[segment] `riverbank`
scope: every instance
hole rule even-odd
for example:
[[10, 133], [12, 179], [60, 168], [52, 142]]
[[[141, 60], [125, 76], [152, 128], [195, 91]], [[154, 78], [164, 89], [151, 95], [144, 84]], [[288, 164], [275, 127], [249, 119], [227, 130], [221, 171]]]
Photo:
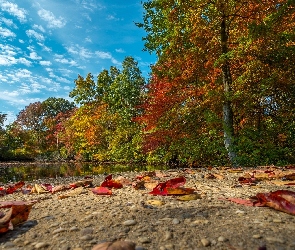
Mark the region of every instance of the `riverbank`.
[[[125, 182], [122, 189], [112, 189], [112, 195], [98, 195], [93, 193], [90, 187], [85, 187], [75, 194], [67, 196], [69, 190], [53, 193], [35, 193], [27, 195], [18, 192], [0, 197], [0, 201], [9, 200], [38, 200], [31, 210], [28, 220], [11, 231], [0, 235], [0, 248], [7, 249], [36, 249], [87, 250], [104, 241], [127, 240], [136, 243], [136, 249], [159, 249], [164, 250], [177, 249], [234, 249], [238, 250], [249, 249], [265, 249], [269, 250], [288, 249], [295, 249], [295, 216], [266, 207], [255, 207], [239, 205], [219, 198], [237, 197], [246, 199], [259, 193], [275, 191], [281, 189], [295, 191], [294, 186], [277, 186], [269, 179], [262, 180], [255, 184], [247, 185], [242, 185], [238, 182], [238, 178], [244, 175], [247, 170], [241, 171], [230, 171], [226, 168], [212, 169], [202, 169], [179, 169], [160, 171], [152, 179], [159, 182], [182, 176], [186, 179], [185, 187], [195, 189], [196, 196], [194, 200], [184, 201], [178, 200], [176, 196], [155, 196], [148, 194], [151, 190], [144, 188], [135, 189], [133, 184], [138, 180], [137, 176], [146, 174], [133, 172], [117, 173], [113, 175], [113, 179], [129, 180], [131, 183]], [[53, 185], [68, 184], [83, 180], [83, 177], [68, 177], [36, 180], [30, 184], [49, 183]], [[91, 176], [94, 187], [100, 186], [105, 179], [105, 175]]]

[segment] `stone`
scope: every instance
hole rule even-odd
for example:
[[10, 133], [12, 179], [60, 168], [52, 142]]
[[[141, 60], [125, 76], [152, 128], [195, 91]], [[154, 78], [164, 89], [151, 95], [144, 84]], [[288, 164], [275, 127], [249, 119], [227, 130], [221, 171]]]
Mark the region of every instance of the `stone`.
[[211, 243], [208, 239], [204, 238], [200, 240], [202, 241], [201, 242], [204, 247], [207, 247], [211, 245]]
[[180, 222], [180, 220], [176, 218], [175, 217], [172, 221], [172, 224], [179, 224]]
[[140, 243], [150, 243], [151, 241], [149, 238], [144, 236], [145, 237], [139, 237], [138, 240]]
[[49, 246], [50, 244], [46, 242], [38, 242], [40, 243], [36, 243], [34, 247], [36, 248], [34, 249], [39, 249], [44, 248]]
[[67, 230], [63, 228], [59, 228], [55, 230], [51, 233], [53, 234], [57, 234], [63, 232], [65, 232]]
[[224, 242], [228, 240], [224, 237], [222, 236], [221, 235], [218, 239], [219, 242]]
[[82, 236], [78, 239], [85, 241], [89, 241], [93, 239], [93, 236], [88, 234], [83, 236]]
[[132, 226], [138, 223], [134, 220], [126, 220], [128, 221], [124, 221], [122, 224], [125, 226]]

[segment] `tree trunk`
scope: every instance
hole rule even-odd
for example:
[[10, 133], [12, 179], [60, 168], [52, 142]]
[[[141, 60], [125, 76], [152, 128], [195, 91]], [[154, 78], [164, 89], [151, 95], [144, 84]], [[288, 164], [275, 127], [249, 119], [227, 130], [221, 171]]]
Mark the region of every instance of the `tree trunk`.
[[[229, 63], [227, 58], [225, 58], [222, 67], [223, 79], [224, 89], [224, 93], [225, 99], [223, 103], [223, 116], [224, 138], [224, 143], [228, 153], [229, 158], [233, 166], [237, 166], [237, 158], [235, 150], [234, 139], [233, 115], [232, 104], [231, 104], [232, 80], [230, 68]], [[224, 17], [221, 24], [221, 44], [222, 54], [225, 55], [228, 51], [228, 37], [227, 33], [225, 17]]]

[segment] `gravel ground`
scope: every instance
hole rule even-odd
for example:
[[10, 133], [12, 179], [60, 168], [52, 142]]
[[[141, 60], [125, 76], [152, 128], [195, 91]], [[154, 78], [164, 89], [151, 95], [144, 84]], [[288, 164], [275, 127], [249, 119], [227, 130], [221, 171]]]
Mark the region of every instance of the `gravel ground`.
[[[187, 179], [185, 187], [195, 188], [201, 199], [186, 201], [180, 201], [174, 196], [152, 196], [147, 189], [136, 189], [130, 185], [124, 185], [122, 189], [113, 189], [113, 195], [95, 195], [90, 188], [84, 188], [80, 194], [61, 199], [58, 198], [69, 191], [64, 191], [53, 194], [47, 193], [25, 195], [19, 192], [13, 194], [0, 197], [0, 201], [9, 200], [39, 200], [34, 205], [26, 222], [16, 227], [11, 231], [0, 235], [0, 249], [22, 249], [87, 250], [102, 242], [120, 240], [133, 241], [136, 245], [136, 250], [145, 249], [174, 250], [219, 249], [242, 250], [246, 249], [273, 250], [295, 249], [295, 216], [290, 215], [267, 207], [249, 207], [218, 199], [222, 197], [231, 197], [248, 198], [262, 192], [268, 192], [283, 189], [267, 181], [262, 181], [255, 186], [239, 185], [237, 179], [244, 173], [232, 173], [227, 170], [215, 169], [210, 170], [201, 168], [187, 171], [183, 169], [161, 171], [166, 177], [159, 178], [160, 182], [183, 175]], [[44, 183], [59, 184], [67, 184], [82, 180], [83, 177], [36, 180], [32, 184]], [[128, 172], [113, 174], [113, 180], [122, 176], [131, 180], [142, 173]], [[94, 186], [98, 186], [104, 181], [105, 175], [92, 176]], [[222, 175], [224, 179], [213, 179], [205, 177], [213, 173]], [[284, 189], [295, 191], [295, 186], [284, 187]]]

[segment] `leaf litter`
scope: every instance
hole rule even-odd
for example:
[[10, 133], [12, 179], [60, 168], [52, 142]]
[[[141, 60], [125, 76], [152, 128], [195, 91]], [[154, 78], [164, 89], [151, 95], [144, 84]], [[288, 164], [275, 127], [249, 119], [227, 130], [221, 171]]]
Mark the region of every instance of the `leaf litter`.
[[[49, 183], [29, 185], [25, 186], [25, 182], [20, 182], [0, 187], [0, 195], [8, 195], [16, 192], [20, 192], [27, 195], [41, 194], [48, 195], [58, 192], [63, 192], [57, 198], [64, 199], [69, 197], [91, 192], [96, 195], [113, 195], [113, 190], [122, 188], [126, 186], [132, 187], [136, 190], [147, 190], [147, 194], [154, 196], [172, 196], [179, 201], [188, 202], [193, 200], [202, 199], [204, 192], [193, 187], [186, 187], [186, 176], [198, 175], [198, 170], [186, 169], [183, 171], [184, 175], [179, 174], [181, 171], [169, 172], [166, 175], [158, 171], [148, 172], [138, 176], [132, 180], [121, 177], [114, 179], [112, 175], [107, 175], [100, 185], [96, 186], [93, 185], [93, 180], [89, 178], [69, 184], [64, 184], [55, 186]], [[280, 168], [269, 166], [251, 170], [243, 169], [233, 169], [224, 167], [207, 169], [212, 172], [203, 177], [211, 181], [223, 181], [226, 177], [225, 173], [236, 175], [236, 183], [242, 186], [247, 186], [254, 187], [264, 182], [276, 186], [291, 186], [295, 184], [295, 168]], [[272, 192], [257, 193], [256, 196], [245, 199], [238, 197], [222, 197], [220, 200], [230, 201], [241, 205], [257, 207], [269, 207], [295, 216], [295, 192], [288, 190], [280, 189]], [[8, 212], [0, 211], [0, 233], [4, 233], [27, 220], [33, 204], [38, 201], [15, 201], [15, 203], [11, 203]], [[98, 244], [92, 249], [134, 249], [134, 243], [123, 248], [127, 242], [118, 241]], [[160, 207], [166, 203], [161, 200], [151, 199], [146, 201], [143, 207], [148, 208]], [[0, 203], [2, 210], [4, 207], [4, 203]], [[176, 174], [180, 176], [171, 177]]]

